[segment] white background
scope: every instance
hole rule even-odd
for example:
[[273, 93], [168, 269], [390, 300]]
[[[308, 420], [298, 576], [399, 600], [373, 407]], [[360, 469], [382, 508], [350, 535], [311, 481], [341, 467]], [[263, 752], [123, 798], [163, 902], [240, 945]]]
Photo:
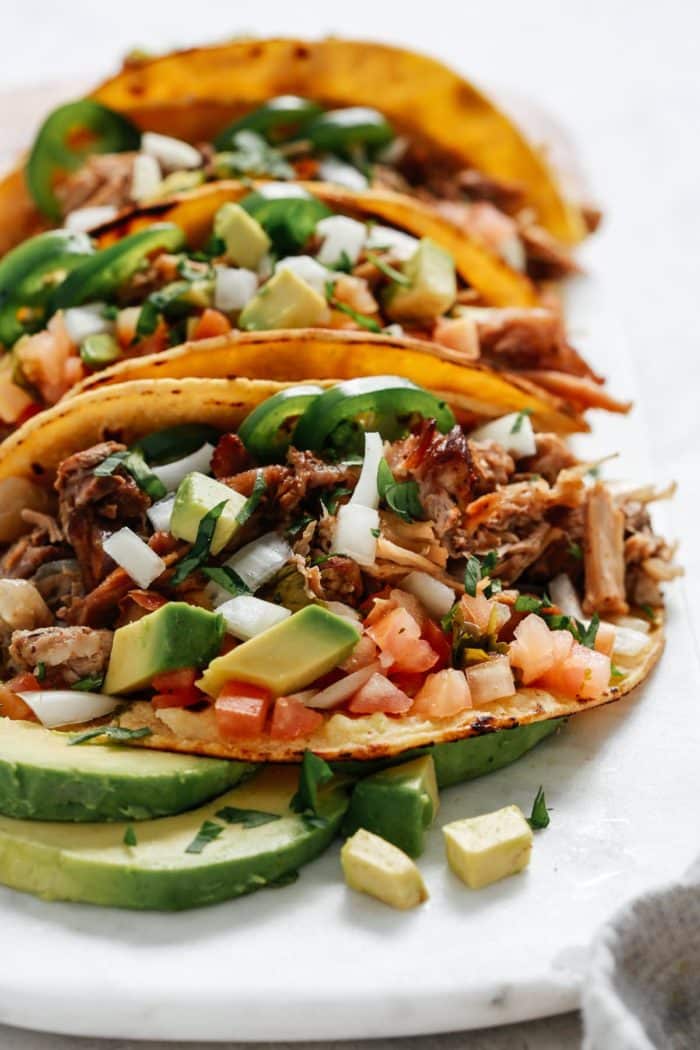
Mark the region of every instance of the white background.
[[[682, 557], [689, 571], [688, 593], [692, 603], [700, 568], [695, 511], [700, 505], [700, 295], [700, 74], [698, 70], [700, 9], [694, 2], [579, 2], [490, 2], [370, 3], [365, 0], [295, 4], [264, 0], [259, 4], [121, 0], [113, 5], [75, 0], [68, 4], [2, 0], [2, 55], [0, 89], [64, 80], [98, 79], [114, 68], [121, 53], [136, 45], [160, 50], [241, 33], [313, 35], [336, 32], [408, 44], [433, 52], [479, 82], [530, 96], [571, 129], [606, 215], [605, 227], [587, 255], [615, 301], [637, 365], [654, 458], [648, 473], [677, 479], [682, 486], [673, 513], [674, 531], [683, 538]], [[577, 1045], [577, 1025], [565, 1019], [518, 1027], [517, 1032], [401, 1042], [405, 1046], [465, 1048], [551, 1048]], [[34, 1036], [0, 1028], [0, 1046], [19, 1050], [83, 1045], [83, 1041]], [[0, 135], [6, 122], [0, 109]]]

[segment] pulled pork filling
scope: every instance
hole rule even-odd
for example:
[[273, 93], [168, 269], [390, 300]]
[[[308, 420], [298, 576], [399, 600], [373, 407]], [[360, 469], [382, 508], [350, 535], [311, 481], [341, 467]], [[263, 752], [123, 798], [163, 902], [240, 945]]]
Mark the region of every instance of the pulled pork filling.
[[[209, 467], [220, 483], [246, 499], [248, 510], [233, 538], [222, 550], [195, 559], [188, 573], [181, 568], [199, 546], [153, 528], [149, 516], [154, 502], [124, 463], [125, 446], [108, 441], [65, 458], [57, 472], [53, 513], [29, 515], [30, 531], [7, 549], [0, 564], [1, 661], [10, 679], [0, 696], [0, 707], [11, 716], [13, 691], [99, 686], [108, 667], [114, 632], [175, 600], [214, 610], [233, 597], [205, 570], [224, 566], [243, 545], [274, 541], [286, 551], [281, 564], [253, 589], [262, 603], [295, 612], [316, 602], [355, 624], [360, 637], [350, 657], [302, 693], [270, 700], [276, 712], [266, 731], [283, 738], [307, 733], [324, 720], [320, 710], [340, 708], [353, 716], [374, 713], [445, 718], [471, 706], [480, 707], [532, 683], [579, 700], [596, 699], [621, 680], [648, 643], [649, 622], [662, 602], [660, 584], [678, 575], [672, 548], [652, 531], [647, 506], [658, 495], [651, 489], [619, 496], [601, 480], [592, 481], [560, 438], [552, 434], [534, 435], [535, 451], [524, 456], [495, 441], [474, 439], [459, 425], [442, 434], [433, 420], [424, 420], [402, 439], [383, 443], [384, 464], [393, 480], [381, 491], [372, 555], [340, 547], [339, 521], [352, 507], [362, 465], [291, 447], [282, 462], [258, 466], [235, 433], [220, 436]], [[104, 548], [124, 528], [163, 563], [147, 586], [140, 585]], [[156, 685], [158, 707], [216, 708], [218, 701], [194, 687], [195, 670], [186, 691]], [[23, 587], [21, 623], [12, 619], [12, 588]], [[224, 653], [242, 642], [235, 632], [225, 635]], [[627, 631], [627, 643], [617, 653], [616, 630]], [[23, 703], [16, 717], [33, 717]], [[630, 651], [629, 632], [638, 636]]]

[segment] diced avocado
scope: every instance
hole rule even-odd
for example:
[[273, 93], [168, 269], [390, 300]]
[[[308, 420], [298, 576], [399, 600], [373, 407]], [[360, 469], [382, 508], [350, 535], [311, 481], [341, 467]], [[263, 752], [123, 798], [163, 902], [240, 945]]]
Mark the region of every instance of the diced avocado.
[[360, 781], [355, 787], [343, 829], [344, 833], [350, 835], [361, 827], [387, 840], [413, 857], [418, 856], [423, 852], [425, 831], [434, 821], [439, 805], [439, 798], [433, 758], [427, 755], [384, 770]]
[[328, 307], [325, 299], [306, 282], [290, 269], [284, 268], [276, 271], [244, 308], [239, 319], [240, 329], [252, 331], [267, 331], [277, 329], [311, 327], [322, 322], [328, 314]]
[[[335, 781], [319, 789], [318, 814], [323, 820], [313, 823], [290, 810], [289, 803], [298, 783], [297, 769], [269, 766], [239, 787], [190, 812], [136, 824], [127, 839], [136, 844], [124, 843], [128, 823], [68, 825], [0, 818], [0, 883], [51, 900], [66, 900], [133, 909], [180, 910], [224, 901], [292, 878], [299, 868], [319, 855], [335, 837], [347, 805], [347, 792]], [[281, 818], [253, 826], [227, 821], [233, 810], [250, 810], [277, 815]], [[193, 852], [187, 852], [204, 826], [205, 830]]]
[[488, 814], [453, 822], [443, 827], [448, 863], [456, 875], [472, 889], [478, 889], [523, 870], [529, 863], [533, 838], [533, 832], [518, 806], [512, 805]]
[[201, 170], [177, 170], [172, 172], [162, 179], [157, 191], [157, 198], [165, 198], [177, 194], [183, 193], [193, 189], [202, 184], [205, 180], [205, 173]]
[[170, 530], [173, 536], [191, 542], [195, 541], [200, 523], [205, 514], [225, 500], [226, 504], [217, 521], [210, 548], [213, 555], [221, 551], [230, 541], [239, 527], [237, 517], [246, 501], [244, 496], [218, 481], [199, 472], [195, 471], [187, 475], [180, 484], [177, 490], [170, 523]]
[[197, 806], [229, 789], [255, 768], [244, 763], [116, 746], [103, 746], [98, 744], [70, 745], [75, 733], [55, 732], [36, 724], [1, 718], [0, 723], [0, 812], [6, 816], [23, 820], [87, 822], [126, 820], [137, 821], [179, 813]]
[[428, 238], [422, 238], [415, 252], [404, 264], [403, 271], [410, 283], [406, 285], [394, 283], [388, 289], [385, 300], [386, 314], [394, 321], [418, 321], [435, 319], [447, 311], [456, 300], [457, 288], [454, 260], [444, 249]]
[[219, 615], [183, 602], [169, 602], [160, 608], [136, 621], [117, 629], [114, 635], [110, 660], [104, 684], [104, 692], [113, 695], [132, 692], [145, 686], [157, 674], [186, 667], [203, 667], [218, 653], [224, 633], [223, 618]]
[[246, 269], [257, 270], [262, 259], [269, 249], [271, 242], [261, 224], [239, 205], [228, 201], [218, 209], [214, 219], [214, 235], [224, 240], [226, 259], [235, 265]]
[[346, 882], [353, 889], [370, 895], [395, 908], [408, 909], [416, 906], [428, 898], [428, 893], [419, 870], [413, 861], [402, 851], [392, 844], [364, 829], [359, 829], [341, 848], [341, 862]]
[[216, 698], [226, 681], [233, 679], [255, 684], [268, 689], [275, 696], [282, 696], [302, 689], [343, 662], [351, 652], [359, 638], [358, 630], [348, 621], [319, 606], [309, 605], [282, 622], [212, 661], [197, 684], [207, 694]]

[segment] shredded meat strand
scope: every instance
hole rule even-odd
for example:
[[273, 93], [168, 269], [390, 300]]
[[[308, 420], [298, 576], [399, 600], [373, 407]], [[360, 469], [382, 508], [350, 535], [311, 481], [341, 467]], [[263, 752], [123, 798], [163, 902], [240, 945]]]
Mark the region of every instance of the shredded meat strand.
[[602, 482], [598, 481], [589, 489], [585, 512], [584, 551], [585, 593], [583, 606], [586, 613], [613, 614], [625, 614], [629, 608], [625, 595], [624, 515], [621, 509], [617, 507], [609, 491]]

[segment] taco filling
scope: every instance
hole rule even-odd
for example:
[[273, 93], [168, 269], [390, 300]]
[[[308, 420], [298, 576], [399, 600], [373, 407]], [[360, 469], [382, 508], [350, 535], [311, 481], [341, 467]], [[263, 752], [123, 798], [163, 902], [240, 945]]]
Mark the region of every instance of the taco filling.
[[85, 233], [57, 230], [38, 235], [12, 251], [0, 262], [0, 341], [8, 352], [0, 364], [0, 419], [9, 430], [45, 406], [53, 404], [80, 381], [120, 361], [164, 351], [186, 341], [233, 333], [318, 328], [418, 339], [456, 363], [484, 365], [549, 390], [575, 413], [592, 406], [622, 411], [628, 407], [613, 399], [567, 340], [562, 319], [556, 306], [490, 307], [464, 277], [452, 254], [429, 236], [416, 237], [399, 228], [369, 219], [361, 208], [335, 209], [299, 185], [274, 180], [248, 192], [238, 184], [225, 184], [236, 197], [217, 206], [208, 200], [189, 202], [195, 208], [204, 207], [205, 219], [194, 224], [154, 221], [102, 247]]
[[555, 434], [534, 433], [527, 413], [517, 414], [469, 431], [456, 423], [449, 407], [428, 391], [395, 377], [369, 377], [322, 389], [312, 385], [286, 387], [252, 409], [234, 433], [190, 423], [146, 435], [130, 446], [109, 438], [63, 457], [44, 509], [21, 512], [27, 532], [7, 549], [0, 564], [1, 645], [7, 681], [0, 695], [2, 714], [55, 727], [114, 715], [126, 735], [147, 746], [265, 760], [297, 760], [307, 747], [326, 757], [367, 757], [573, 712], [620, 696], [643, 678], [661, 649], [662, 583], [677, 575], [672, 548], [652, 531], [647, 504], [660, 495], [651, 489], [618, 490], [592, 476]]

